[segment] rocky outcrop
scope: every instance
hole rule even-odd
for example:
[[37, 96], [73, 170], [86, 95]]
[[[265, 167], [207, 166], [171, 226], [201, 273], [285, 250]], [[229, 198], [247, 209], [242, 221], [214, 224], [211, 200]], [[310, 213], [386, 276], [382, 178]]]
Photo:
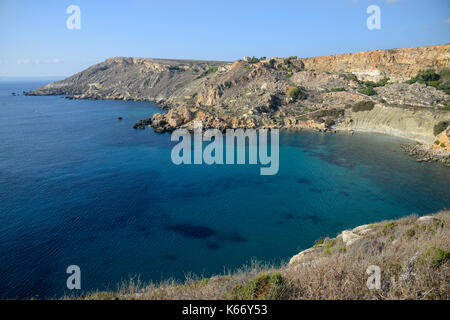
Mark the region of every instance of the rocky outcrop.
[[439, 162], [443, 164], [448, 167], [450, 167], [450, 153], [446, 149], [442, 148], [435, 148], [427, 144], [416, 143], [414, 144], [405, 144], [400, 147], [409, 155], [415, 158], [417, 162]]

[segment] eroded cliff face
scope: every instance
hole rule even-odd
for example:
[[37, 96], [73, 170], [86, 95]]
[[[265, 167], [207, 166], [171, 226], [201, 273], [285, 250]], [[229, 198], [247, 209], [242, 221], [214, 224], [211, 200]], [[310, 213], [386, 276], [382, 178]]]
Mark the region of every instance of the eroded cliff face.
[[359, 79], [376, 81], [388, 76], [393, 81], [404, 81], [416, 75], [419, 70], [428, 69], [434, 69], [439, 72], [450, 65], [450, 58], [449, 45], [440, 45], [438, 46], [432, 46], [369, 51], [350, 54], [344, 54], [302, 59], [306, 69], [313, 69], [324, 72], [350, 72], [356, 75]]
[[[415, 76], [419, 70], [432, 69], [439, 73], [450, 69], [450, 45], [373, 51], [312, 58], [275, 58], [256, 61], [239, 60], [233, 63], [208, 61], [150, 59], [140, 58], [110, 58], [64, 80], [46, 85], [30, 93], [38, 95], [59, 94], [71, 95], [75, 98], [151, 100], [170, 111], [139, 122], [134, 127], [142, 129], [150, 125], [158, 132], [171, 131], [180, 127], [192, 130], [194, 121], [203, 120], [203, 128], [216, 128], [223, 130], [230, 128], [305, 128], [325, 131], [331, 129], [371, 131], [396, 135], [429, 143], [434, 141], [433, 127], [440, 121], [450, 119], [450, 98], [445, 92], [425, 83], [406, 84], [402, 82]], [[390, 80], [375, 87], [369, 97], [361, 89], [367, 89], [365, 80], [375, 81], [386, 78]], [[353, 106], [358, 103], [373, 103], [376, 107], [369, 111], [353, 112]]]
[[388, 107], [382, 104], [376, 104], [374, 108], [369, 111], [353, 112], [349, 110], [344, 121], [335, 126], [337, 129], [361, 131], [382, 133], [412, 139], [429, 144], [431, 144], [435, 141], [435, 137], [433, 133], [433, 129], [435, 124], [441, 121], [449, 119], [449, 114], [446, 112], [435, 112], [431, 110], [421, 109], [411, 109], [395, 107]]

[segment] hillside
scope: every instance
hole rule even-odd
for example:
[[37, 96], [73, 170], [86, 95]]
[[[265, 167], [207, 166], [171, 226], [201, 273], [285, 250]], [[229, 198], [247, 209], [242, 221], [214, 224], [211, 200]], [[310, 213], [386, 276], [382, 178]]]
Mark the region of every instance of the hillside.
[[[81, 299], [202, 299], [391, 299], [450, 299], [450, 211], [445, 210], [436, 214], [422, 217], [411, 216], [396, 220], [379, 222], [344, 231], [333, 238], [325, 238], [318, 240], [314, 246], [301, 252], [279, 267], [267, 266], [256, 263], [233, 272], [208, 278], [188, 277], [184, 283], [168, 281], [157, 284], [147, 284], [134, 280], [120, 285], [116, 292], [96, 292], [81, 296]], [[367, 282], [374, 269], [367, 274], [368, 266], [378, 266], [381, 270], [379, 288], [371, 289], [367, 288]], [[376, 281], [368, 281], [376, 286]]]

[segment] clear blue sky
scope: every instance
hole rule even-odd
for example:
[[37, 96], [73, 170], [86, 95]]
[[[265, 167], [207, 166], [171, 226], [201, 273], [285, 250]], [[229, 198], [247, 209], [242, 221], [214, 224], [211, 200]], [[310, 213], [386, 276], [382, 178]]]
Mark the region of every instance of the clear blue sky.
[[[292, 56], [306, 57], [358, 51], [450, 43], [450, 0], [378, 0], [252, 1], [244, 0], [172, 1], [123, 1], [77, 0], [41, 1], [0, 0], [0, 76], [67, 76], [112, 56], [123, 56], [231, 60], [235, 60], [246, 56]], [[365, 26], [368, 15], [365, 10], [371, 3], [381, 7], [381, 30], [370, 30]], [[81, 8], [81, 30], [69, 30], [66, 26], [67, 15], [66, 10], [73, 3]]]

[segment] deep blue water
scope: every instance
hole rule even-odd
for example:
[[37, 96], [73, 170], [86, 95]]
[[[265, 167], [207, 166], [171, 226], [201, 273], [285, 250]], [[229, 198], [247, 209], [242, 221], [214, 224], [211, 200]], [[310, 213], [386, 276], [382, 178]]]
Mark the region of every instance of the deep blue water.
[[73, 264], [81, 267], [83, 290], [115, 288], [117, 283], [137, 274], [144, 281], [172, 278], [182, 279], [185, 273], [192, 272], [206, 276], [238, 267], [254, 258], [264, 261], [277, 263], [312, 245], [315, 240], [326, 235], [334, 236], [341, 230], [363, 224], [415, 213], [424, 214], [450, 206], [450, 170], [438, 164], [418, 163], [401, 152], [398, 145], [405, 140], [377, 134], [324, 134], [308, 132], [283, 132], [280, 136], [280, 172], [273, 176], [259, 176], [259, 166], [241, 165], [173, 165], [170, 159], [170, 134], [157, 134], [149, 130], [132, 130], [133, 123], [160, 110], [150, 102], [68, 100], [58, 96], [41, 97], [11, 96], [11, 92], [33, 89], [43, 84], [39, 82], [0, 82], [0, 298], [58, 297], [66, 293], [66, 267]]

